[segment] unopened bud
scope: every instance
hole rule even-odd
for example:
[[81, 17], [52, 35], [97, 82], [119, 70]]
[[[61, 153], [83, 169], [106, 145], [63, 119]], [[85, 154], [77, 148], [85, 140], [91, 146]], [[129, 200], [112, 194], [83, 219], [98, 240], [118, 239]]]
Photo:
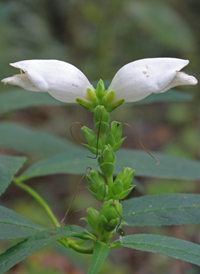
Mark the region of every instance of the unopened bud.
[[104, 201], [103, 207], [100, 213], [100, 221], [103, 228], [105, 230], [108, 232], [110, 232], [115, 229], [117, 225], [119, 225], [121, 218], [122, 211], [122, 207], [120, 203], [117, 201], [112, 199], [105, 202]]
[[111, 124], [111, 126], [109, 132], [107, 136], [106, 143], [111, 145], [112, 148], [114, 152], [118, 150], [121, 146], [123, 142], [126, 138], [127, 137], [125, 137], [121, 139], [122, 133], [122, 124], [118, 122], [114, 121]]
[[100, 132], [101, 134], [105, 134], [109, 126], [110, 118], [110, 116], [106, 110], [104, 106], [98, 106], [95, 108], [94, 117], [94, 122], [96, 130]]
[[103, 177], [99, 171], [91, 170], [86, 176], [88, 182], [90, 186], [88, 188], [91, 193], [97, 200], [101, 201], [106, 199], [108, 195], [108, 186], [106, 185]]
[[113, 191], [114, 196], [112, 197], [115, 199], [124, 199], [131, 191], [135, 186], [133, 185], [131, 185], [131, 183], [133, 179], [134, 173], [135, 171], [130, 168], [123, 168], [122, 170], [117, 176], [114, 182]]
[[100, 215], [98, 211], [91, 207], [87, 209], [88, 217], [86, 218], [81, 218], [85, 220], [86, 220], [89, 225], [92, 229], [97, 235], [101, 234], [103, 232], [102, 229], [100, 221]]
[[114, 169], [116, 161], [116, 156], [114, 154], [112, 149], [110, 145], [104, 145], [101, 151], [101, 155], [98, 159], [98, 163], [103, 173], [107, 176], [109, 176], [113, 174]]

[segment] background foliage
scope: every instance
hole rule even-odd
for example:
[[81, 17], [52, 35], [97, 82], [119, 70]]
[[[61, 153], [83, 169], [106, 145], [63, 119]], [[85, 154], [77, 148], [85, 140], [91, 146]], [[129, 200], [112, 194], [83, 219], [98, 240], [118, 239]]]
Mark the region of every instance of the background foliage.
[[[0, 79], [13, 74], [17, 71], [7, 65], [11, 62], [28, 59], [59, 59], [72, 63], [83, 71], [91, 81], [102, 79], [107, 80], [111, 79], [119, 68], [125, 64], [134, 60], [147, 57], [176, 57], [190, 59], [190, 65], [183, 71], [196, 76], [199, 80], [200, 8], [199, 0], [165, 0], [140, 1], [128, 0], [95, 1], [73, 0], [69, 1], [59, 0], [38, 0], [5, 1], [0, 2], [0, 58], [1, 62], [0, 71]], [[198, 87], [185, 87], [184, 91], [195, 96], [192, 102], [157, 103], [122, 107], [112, 113], [112, 119], [130, 123], [136, 128], [144, 144], [148, 149], [165, 153], [171, 155], [196, 159], [200, 159], [199, 124], [199, 101], [200, 95]], [[26, 126], [31, 130], [43, 131], [41, 148], [44, 148], [46, 135], [50, 133], [72, 141], [69, 128], [74, 121], [79, 121], [89, 127], [92, 121], [92, 116], [79, 106], [52, 106], [50, 98], [49, 106], [41, 106], [8, 112], [3, 112], [1, 116], [0, 149], [1, 154], [28, 156], [27, 166], [36, 161], [44, 158], [34, 136], [27, 132]], [[199, 273], [199, 267], [160, 255], [122, 249], [112, 251], [107, 262], [101, 269], [101, 273], [109, 273], [110, 269], [116, 273], [139, 273], [152, 274], [184, 273], [191, 274]], [[32, 255], [24, 262], [12, 269], [10, 273], [50, 273], [54, 274], [71, 273], [85, 273], [90, 258], [72, 253], [66, 254], [66, 250], [56, 244]], [[78, 175], [56, 175], [30, 179], [30, 184], [42, 194], [53, 207], [58, 219], [62, 219], [80, 178]], [[150, 179], [137, 176], [138, 186], [132, 193], [130, 197], [138, 197], [145, 194], [194, 193], [199, 193], [200, 189], [197, 181], [157, 179]], [[30, 197], [11, 185], [2, 197], [1, 204], [10, 208], [39, 224], [51, 227], [50, 223], [38, 206]], [[192, 226], [177, 226], [158, 228], [133, 228], [136, 233], [150, 233], [171, 236], [200, 243], [199, 238], [198, 225]], [[82, 187], [77, 196], [72, 210], [82, 209], [92, 205], [96, 206], [89, 193]], [[123, 148], [140, 148], [136, 137], [128, 128], [124, 128], [124, 133], [128, 136]], [[46, 152], [49, 156], [54, 154], [56, 140], [52, 138], [50, 143], [46, 146]], [[70, 223], [78, 223], [78, 219], [84, 215], [84, 211], [72, 215]], [[35, 96], [31, 93], [19, 91], [20, 101], [25, 100], [25, 96]], [[74, 126], [74, 135], [82, 141], [79, 128]], [[12, 93], [14, 89], [2, 86], [0, 92]], [[63, 152], [68, 149], [59, 138], [59, 149]], [[28, 141], [27, 145], [17, 133], [21, 131]], [[2, 251], [9, 246], [2, 242]], [[17, 126], [22, 126], [24, 130], [17, 131]], [[10, 122], [15, 123], [12, 128]], [[0, 111], [5, 107], [4, 103]]]

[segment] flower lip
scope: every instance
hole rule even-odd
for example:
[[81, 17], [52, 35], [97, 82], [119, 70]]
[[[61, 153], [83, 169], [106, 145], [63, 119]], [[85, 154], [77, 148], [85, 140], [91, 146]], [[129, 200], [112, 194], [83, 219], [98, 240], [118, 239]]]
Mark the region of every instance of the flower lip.
[[87, 78], [79, 69], [72, 65], [63, 61], [53, 60], [27, 60], [11, 63], [10, 65], [23, 71], [26, 74], [19, 74], [3, 79], [2, 82], [7, 83], [13, 85], [17, 85], [25, 89], [32, 91], [39, 91], [43, 92], [47, 91], [49, 93], [55, 98], [63, 102], [74, 103], [76, 102], [76, 98], [82, 98], [87, 100], [87, 95], [86, 90], [88, 87], [93, 89], [92, 85]]
[[193, 85], [197, 84], [196, 78], [179, 71], [189, 63], [189, 60], [185, 60], [176, 58], [146, 58], [129, 63], [122, 67], [115, 75], [112, 81], [109, 89], [114, 91], [116, 95], [116, 100], [122, 98], [127, 102], [133, 102], [141, 100], [146, 97], [152, 93], [161, 93], [166, 91], [175, 86], [182, 85]]

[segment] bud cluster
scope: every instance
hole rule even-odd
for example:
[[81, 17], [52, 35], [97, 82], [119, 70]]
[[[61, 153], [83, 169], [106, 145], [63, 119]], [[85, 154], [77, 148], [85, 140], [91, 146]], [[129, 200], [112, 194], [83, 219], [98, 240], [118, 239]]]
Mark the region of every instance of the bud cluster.
[[120, 223], [122, 211], [122, 207], [120, 203], [116, 200], [111, 199], [105, 202], [104, 203], [100, 213], [100, 220], [102, 227], [105, 231], [110, 232], [114, 230]]
[[103, 203], [100, 212], [99, 212], [93, 208], [87, 208], [88, 217], [84, 218], [88, 223], [94, 233], [99, 236], [99, 241], [108, 242], [113, 237], [116, 232], [124, 235], [120, 225], [122, 217], [122, 206], [119, 200], [125, 198], [130, 193], [134, 186], [131, 185], [135, 171], [130, 168], [123, 168], [116, 177], [113, 182], [113, 175], [116, 162], [116, 157], [114, 152], [118, 150], [121, 146], [126, 137], [122, 138], [122, 123], [115, 121], [110, 124], [110, 116], [108, 112], [108, 103], [112, 101], [115, 95], [112, 91], [105, 91], [105, 89], [102, 81], [99, 81], [96, 91], [88, 89], [87, 94], [94, 108], [94, 123], [97, 133], [85, 126], [80, 128], [87, 143], [83, 145], [91, 152], [98, 155], [98, 164], [102, 173], [98, 170], [90, 170], [86, 177], [89, 184], [88, 189], [97, 200]]
[[87, 109], [91, 112], [94, 112], [96, 107], [102, 105], [100, 106], [104, 106], [107, 111], [109, 112], [113, 110], [117, 107], [121, 105], [124, 101], [124, 99], [119, 100], [115, 100], [115, 94], [113, 90], [105, 90], [105, 88], [104, 84], [102, 80], [101, 79], [98, 83], [96, 90], [93, 88], [87, 88], [87, 100], [79, 98], [76, 99], [77, 102], [81, 105]]

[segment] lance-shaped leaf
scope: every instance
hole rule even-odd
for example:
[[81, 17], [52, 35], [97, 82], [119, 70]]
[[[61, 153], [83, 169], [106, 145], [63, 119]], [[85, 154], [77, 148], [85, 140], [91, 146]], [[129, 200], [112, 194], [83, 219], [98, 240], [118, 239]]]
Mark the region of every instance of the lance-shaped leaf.
[[120, 237], [120, 239], [116, 241], [112, 244], [112, 247], [127, 247], [133, 249], [150, 252], [163, 254], [168, 256], [188, 262], [198, 265], [200, 265], [200, 245], [195, 244], [191, 242], [170, 237], [155, 235], [139, 234], [135, 234], [137, 235], [131, 235], [123, 237]]
[[24, 90], [20, 89], [4, 92], [0, 94], [0, 115], [4, 114], [11, 111], [28, 108], [28, 107], [43, 106], [56, 105], [54, 106], [60, 105], [60, 106], [64, 105], [63, 103], [55, 99], [48, 94], [44, 93], [36, 93], [28, 92]]
[[89, 239], [93, 236], [86, 230], [80, 227], [75, 225], [70, 225], [72, 226], [65, 226], [61, 232], [61, 228], [55, 228], [47, 229], [37, 233], [33, 236], [23, 241], [12, 247], [5, 252], [0, 255], [0, 273], [2, 274], [13, 266], [27, 257], [34, 252], [40, 249], [48, 244], [57, 240], [60, 238], [71, 237], [76, 237], [82, 239]]
[[13, 157], [4, 155], [0, 155], [0, 195], [2, 194], [11, 182], [14, 176], [22, 166], [26, 159], [25, 157]]
[[109, 252], [109, 245], [106, 244], [101, 242], [96, 242], [92, 257], [92, 258], [89, 269], [88, 274], [91, 274], [98, 273], [99, 270], [107, 256]]
[[[130, 167], [136, 170], [135, 175], [138, 176], [143, 176], [160, 178], [177, 179], [183, 179], [196, 180], [200, 179], [200, 162], [191, 160], [181, 159], [165, 155], [158, 153], [153, 153], [160, 161], [160, 165], [157, 166], [155, 161], [146, 153], [142, 151], [121, 149], [120, 151], [116, 153], [117, 159], [117, 163], [113, 174], [118, 174], [124, 166]], [[89, 153], [85, 150], [80, 148], [80, 150], [70, 151], [68, 153], [64, 153], [56, 155], [48, 159], [43, 160], [33, 165], [29, 168], [22, 174], [21, 179], [24, 180], [34, 177], [47, 175], [54, 174], [83, 174], [86, 167], [90, 166], [96, 169], [98, 168], [97, 163], [93, 160], [86, 157]]]
[[155, 226], [170, 225], [193, 224], [200, 224], [200, 195], [190, 194], [170, 194], [168, 195], [142, 196], [144, 197], [130, 199], [122, 202], [123, 210], [122, 219], [126, 222], [128, 226]]
[[17, 213], [2, 206], [0, 206], [0, 239], [8, 239], [25, 238], [35, 234], [39, 231], [44, 230], [45, 228], [34, 223]]
[[[65, 104], [57, 100], [52, 97], [47, 93], [36, 93], [28, 92], [24, 90], [17, 89], [10, 91], [4, 92], [0, 94], [0, 115], [13, 111], [30, 107], [43, 106], [66, 106], [66, 102]], [[130, 105], [134, 104], [139, 105], [153, 103], [168, 102], [187, 101], [191, 101], [193, 97], [192, 96], [192, 95], [181, 92], [179, 92], [175, 90], [171, 90], [166, 93], [162, 94], [153, 94], [142, 100], [134, 103], [126, 103], [126, 105]], [[110, 82], [105, 86], [108, 87], [110, 83]]]
[[65, 151], [68, 151], [76, 147], [73, 143], [61, 138], [52, 135], [47, 133], [36, 130], [32, 130], [22, 126], [12, 123], [8, 123], [0, 123], [0, 147], [13, 150], [19, 152], [28, 153], [32, 153], [42, 155], [48, 155], [48, 156]]

